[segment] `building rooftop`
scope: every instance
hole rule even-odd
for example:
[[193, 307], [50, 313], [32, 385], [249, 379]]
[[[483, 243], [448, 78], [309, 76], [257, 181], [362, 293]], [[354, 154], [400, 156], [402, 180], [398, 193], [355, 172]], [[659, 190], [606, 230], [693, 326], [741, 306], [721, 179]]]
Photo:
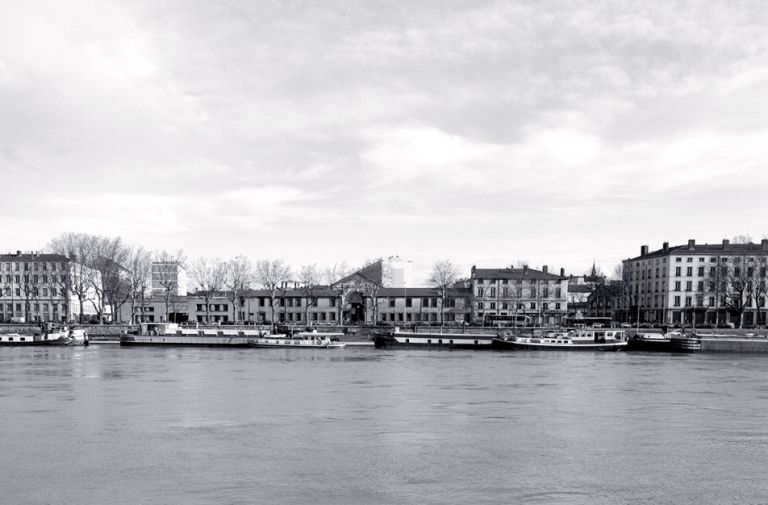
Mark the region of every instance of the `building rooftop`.
[[518, 268], [486, 269], [472, 267], [472, 279], [491, 279], [536, 280], [563, 280], [568, 278], [563, 275], [558, 275], [552, 274], [546, 271], [533, 269], [528, 267]]
[[768, 239], [764, 239], [759, 243], [736, 243], [732, 244], [729, 240], [724, 240], [720, 243], [716, 244], [696, 244], [694, 239], [690, 239], [686, 245], [669, 246], [665, 241], [662, 248], [648, 253], [648, 246], [641, 246], [641, 254], [633, 258], [629, 258], [629, 261], [658, 257], [676, 254], [719, 254], [731, 254], [738, 255], [761, 254], [768, 254]]
[[[377, 296], [380, 297], [412, 297], [416, 298], [421, 297], [439, 297], [440, 293], [438, 289], [433, 287], [416, 287], [412, 288], [383, 288], [378, 291]], [[449, 297], [469, 296], [471, 293], [471, 289], [467, 288], [452, 288], [447, 291]]]
[[17, 251], [16, 253], [12, 253], [0, 254], [0, 261], [37, 261], [60, 262], [65, 262], [69, 259], [64, 255], [48, 253], [28, 252]]

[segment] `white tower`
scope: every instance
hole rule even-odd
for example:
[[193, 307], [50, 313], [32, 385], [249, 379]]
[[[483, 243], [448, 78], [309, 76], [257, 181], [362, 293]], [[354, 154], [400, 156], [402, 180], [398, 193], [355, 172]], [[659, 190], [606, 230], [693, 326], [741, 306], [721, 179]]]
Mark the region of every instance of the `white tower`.
[[412, 262], [408, 260], [401, 259], [399, 256], [389, 257], [388, 261], [391, 271], [391, 283], [390, 287], [395, 288], [401, 288], [414, 287], [413, 283]]

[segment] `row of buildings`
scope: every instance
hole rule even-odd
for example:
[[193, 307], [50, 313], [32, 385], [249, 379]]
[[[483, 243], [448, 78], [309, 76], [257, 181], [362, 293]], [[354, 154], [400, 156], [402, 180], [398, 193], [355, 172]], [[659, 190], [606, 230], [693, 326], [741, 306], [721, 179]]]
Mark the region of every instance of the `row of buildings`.
[[402, 272], [395, 288], [383, 281], [383, 262], [374, 263], [326, 286], [312, 287], [286, 282], [278, 290], [248, 289], [237, 293], [223, 292], [206, 295], [186, 292], [186, 273], [181, 265], [164, 263], [153, 264], [151, 288], [138, 302], [114, 304], [104, 298], [99, 276], [92, 276], [90, 288], [76, 290], [78, 276], [84, 275], [83, 267], [61, 255], [20, 252], [0, 255], [0, 321], [75, 321], [82, 312], [89, 319], [156, 322], [163, 321], [214, 323], [262, 323], [281, 322], [300, 325], [346, 324], [425, 325], [556, 325], [586, 318], [645, 324], [692, 325], [713, 324], [764, 325], [766, 321], [766, 271], [768, 256], [768, 239], [760, 243], [732, 244], [727, 240], [717, 244], [698, 244], [690, 239], [686, 245], [670, 246], [667, 242], [653, 252], [645, 245], [640, 248], [640, 255], [623, 261], [620, 278], [608, 281], [594, 269], [586, 276], [567, 276], [563, 269], [553, 273], [546, 267], [472, 268], [467, 277], [447, 287], [409, 287]]
[[164, 321], [214, 323], [244, 322], [258, 324], [276, 322], [303, 325], [344, 324], [371, 324], [401, 326], [413, 325], [518, 324], [561, 324], [568, 313], [568, 280], [562, 268], [558, 274], [549, 273], [546, 266], [539, 270], [530, 268], [472, 269], [469, 277], [443, 289], [432, 287], [383, 287], [382, 265], [379, 261], [326, 286], [311, 288], [288, 283], [274, 293], [265, 289], [249, 289], [236, 294], [231, 292], [218, 293], [206, 301], [196, 294], [174, 296], [166, 300], [160, 297], [149, 298], [137, 309], [136, 318], [148, 322]]

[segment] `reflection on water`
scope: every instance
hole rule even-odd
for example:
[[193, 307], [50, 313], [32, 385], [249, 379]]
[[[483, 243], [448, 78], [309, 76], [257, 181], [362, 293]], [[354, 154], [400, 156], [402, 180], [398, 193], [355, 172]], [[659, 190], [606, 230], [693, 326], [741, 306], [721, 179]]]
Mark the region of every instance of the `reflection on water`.
[[649, 503], [762, 503], [768, 491], [761, 474], [768, 461], [767, 383], [764, 358], [756, 356], [666, 355], [620, 353], [577, 353], [380, 351], [370, 348], [313, 351], [303, 350], [152, 349], [94, 345], [89, 348], [0, 348], [0, 408], [3, 414], [0, 491], [4, 503], [311, 503], [344, 504], [377, 503]]

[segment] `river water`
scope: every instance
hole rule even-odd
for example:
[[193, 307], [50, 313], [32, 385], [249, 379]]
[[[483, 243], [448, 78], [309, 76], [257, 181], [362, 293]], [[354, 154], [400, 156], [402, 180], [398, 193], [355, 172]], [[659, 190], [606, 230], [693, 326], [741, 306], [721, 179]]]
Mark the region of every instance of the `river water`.
[[681, 355], [621, 353], [390, 351], [362, 348], [338, 350], [244, 350], [184, 348], [124, 348], [114, 345], [93, 345], [89, 348], [0, 348], [0, 502], [10, 504], [467, 504], [471, 503], [600, 504], [754, 504], [768, 502], [768, 357], [732, 355]]

